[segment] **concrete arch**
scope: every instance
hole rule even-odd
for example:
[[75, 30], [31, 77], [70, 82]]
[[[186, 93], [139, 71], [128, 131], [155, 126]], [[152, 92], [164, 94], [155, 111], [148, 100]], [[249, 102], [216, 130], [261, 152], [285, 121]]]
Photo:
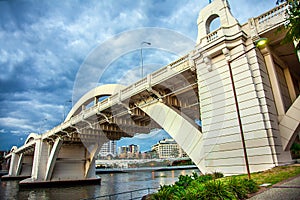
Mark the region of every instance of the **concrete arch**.
[[72, 116], [79, 114], [82, 110], [82, 106], [85, 106], [89, 104], [97, 98], [105, 96], [110, 96], [115, 93], [120, 91], [121, 89], [125, 88], [125, 86], [118, 84], [109, 84], [105, 85], [99, 86], [89, 91], [80, 98], [72, 108], [70, 112], [68, 114], [65, 120], [65, 121], [69, 120]]
[[[206, 24], [205, 22], [206, 26], [206, 33], [208, 34], [212, 32], [213, 31], [211, 25], [213, 21], [219, 19], [220, 21], [220, 19], [219, 15], [215, 14], [210, 15], [207, 19]], [[221, 25], [221, 21], [220, 23], [218, 29]]]
[[10, 151], [10, 153], [15, 151], [16, 149], [17, 151], [17, 146], [13, 146]]
[[179, 144], [197, 166], [201, 172], [206, 172], [205, 167], [204, 153], [203, 144], [203, 135], [194, 122], [183, 114], [178, 112], [161, 102], [157, 101], [157, 102], [150, 104], [145, 104], [138, 107], [147, 114], [155, 121]]
[[31, 141], [32, 140], [37, 139], [39, 135], [35, 133], [30, 133], [24, 143], [24, 145]]

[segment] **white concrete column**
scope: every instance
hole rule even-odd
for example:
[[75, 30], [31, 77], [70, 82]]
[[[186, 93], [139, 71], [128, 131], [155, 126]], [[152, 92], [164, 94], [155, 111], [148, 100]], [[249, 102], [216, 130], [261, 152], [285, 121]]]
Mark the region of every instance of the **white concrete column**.
[[45, 141], [44, 143], [41, 138], [37, 139], [36, 138], [36, 143], [34, 153], [33, 163], [31, 177], [36, 180], [39, 179], [39, 180], [43, 180], [45, 176], [46, 166], [48, 160], [49, 144], [48, 145]]
[[293, 102], [295, 101], [297, 97], [296, 92], [292, 78], [289, 68], [285, 68], [284, 70], [284, 74], [286, 81], [287, 85], [291, 100]]
[[37, 179], [37, 174], [39, 162], [39, 156], [40, 152], [39, 154], [41, 143], [41, 139], [37, 140], [39, 141], [36, 141], [34, 152], [34, 154], [33, 163], [31, 176], [33, 179]]
[[22, 168], [22, 166], [24, 154], [22, 153], [19, 157], [19, 158], [16, 170], [16, 176], [19, 176]]
[[45, 179], [46, 181], [51, 179], [51, 178], [56, 161], [57, 157], [58, 157], [59, 151], [63, 143], [63, 142], [64, 141], [59, 138], [58, 137], [55, 141], [55, 142], [51, 150], [51, 152], [47, 162], [46, 170], [45, 175]]
[[187, 117], [182, 113], [177, 112], [163, 103], [158, 101], [151, 104], [141, 105], [138, 107], [142, 110], [147, 114], [167, 132], [171, 135], [174, 140], [179, 144], [201, 171], [202, 173], [206, 173], [205, 163], [204, 152], [202, 141], [203, 141], [202, 133], [199, 131], [194, 122]]
[[273, 61], [273, 59], [269, 49], [267, 48], [269, 47], [265, 47], [265, 48], [261, 50], [262, 54], [263, 54], [267, 69], [269, 75], [270, 81], [272, 88], [274, 98], [276, 107], [277, 109], [279, 121], [285, 114], [285, 110], [284, 106], [283, 99], [280, 89], [279, 80], [278, 76], [276, 72], [276, 67]]
[[[95, 158], [98, 154], [100, 150], [104, 143], [108, 142], [109, 141], [106, 136], [98, 136], [98, 137], [95, 142], [93, 147], [90, 152], [86, 151], [85, 160], [85, 169], [84, 174], [85, 178], [91, 178], [95, 176]], [[94, 130], [92, 130], [93, 135], [97, 134], [98, 131]], [[98, 135], [102, 134], [102, 131], [99, 131]]]
[[19, 155], [14, 152], [10, 153], [12, 154], [11, 158], [9, 171], [8, 175], [11, 176], [16, 176], [16, 172], [19, 158]]

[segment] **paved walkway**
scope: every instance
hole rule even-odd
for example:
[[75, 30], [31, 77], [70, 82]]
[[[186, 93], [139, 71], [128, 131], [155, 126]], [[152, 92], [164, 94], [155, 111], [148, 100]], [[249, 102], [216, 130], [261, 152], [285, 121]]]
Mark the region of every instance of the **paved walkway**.
[[265, 191], [250, 198], [250, 200], [300, 200], [300, 176], [299, 176], [295, 178], [282, 184], [276, 184], [271, 188]]

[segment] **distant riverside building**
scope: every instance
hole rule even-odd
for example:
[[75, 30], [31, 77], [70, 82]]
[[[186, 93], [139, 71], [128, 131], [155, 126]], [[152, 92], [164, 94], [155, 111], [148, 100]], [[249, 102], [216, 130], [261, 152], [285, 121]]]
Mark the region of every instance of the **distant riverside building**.
[[133, 144], [129, 145], [129, 152], [134, 154], [135, 153], [139, 153], [140, 149], [139, 145], [138, 145]]
[[108, 157], [116, 157], [117, 153], [116, 145], [116, 141], [112, 140], [104, 144], [103, 145], [98, 155], [99, 158]]
[[128, 146], [124, 146], [118, 147], [118, 154], [119, 158], [139, 158], [140, 150], [140, 149], [139, 145], [132, 144]]
[[129, 151], [129, 147], [127, 146], [120, 146], [122, 147], [118, 147], [118, 155], [125, 153], [127, 153]]
[[184, 152], [180, 146], [176, 143], [174, 139], [163, 139], [156, 144], [152, 146], [152, 151], [156, 151], [158, 155], [159, 158], [168, 158], [187, 157], [186, 153]]

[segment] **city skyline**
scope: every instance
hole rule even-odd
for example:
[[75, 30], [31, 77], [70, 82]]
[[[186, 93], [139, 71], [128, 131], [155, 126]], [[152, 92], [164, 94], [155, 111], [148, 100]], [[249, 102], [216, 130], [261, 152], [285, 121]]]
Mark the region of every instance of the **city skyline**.
[[[22, 145], [30, 132], [42, 133], [61, 123], [63, 118], [77, 99], [72, 94], [78, 70], [85, 59], [92, 50], [117, 34], [130, 30], [147, 27], [156, 27], [170, 29], [179, 32], [196, 41], [197, 31], [197, 18], [199, 12], [209, 1], [166, 1], [158, 3], [154, 2], [146, 2], [124, 1], [116, 3], [108, 2], [79, 2], [73, 4], [69, 1], [61, 2], [61, 1], [37, 3], [33, 1], [20, 2], [16, 1], [0, 1], [0, 15], [1, 19], [0, 26], [0, 80], [1, 84], [0, 97], [1, 104], [0, 127], [0, 150], [9, 150], [12, 145]], [[140, 56], [138, 48], [127, 55], [122, 55], [111, 64], [111, 68], [118, 68], [113, 75], [108, 74], [98, 84], [121, 82], [125, 84], [139, 79]], [[275, 1], [245, 1], [229, 0], [233, 14], [241, 24], [246, 22], [248, 18], [259, 15], [265, 11], [275, 6]], [[144, 49], [144, 65], [146, 66], [154, 63], [156, 67], [151, 70], [157, 69], [175, 59], [176, 55], [166, 52], [161, 52], [156, 49]], [[153, 135], [144, 135], [141, 140], [152, 139], [158, 140], [160, 134]], [[133, 78], [128, 78], [125, 73], [132, 72]], [[139, 140], [138, 135], [132, 140]], [[151, 72], [146, 68], [146, 73]], [[122, 141], [127, 143], [127, 138]], [[131, 65], [132, 69], [126, 69]]]

